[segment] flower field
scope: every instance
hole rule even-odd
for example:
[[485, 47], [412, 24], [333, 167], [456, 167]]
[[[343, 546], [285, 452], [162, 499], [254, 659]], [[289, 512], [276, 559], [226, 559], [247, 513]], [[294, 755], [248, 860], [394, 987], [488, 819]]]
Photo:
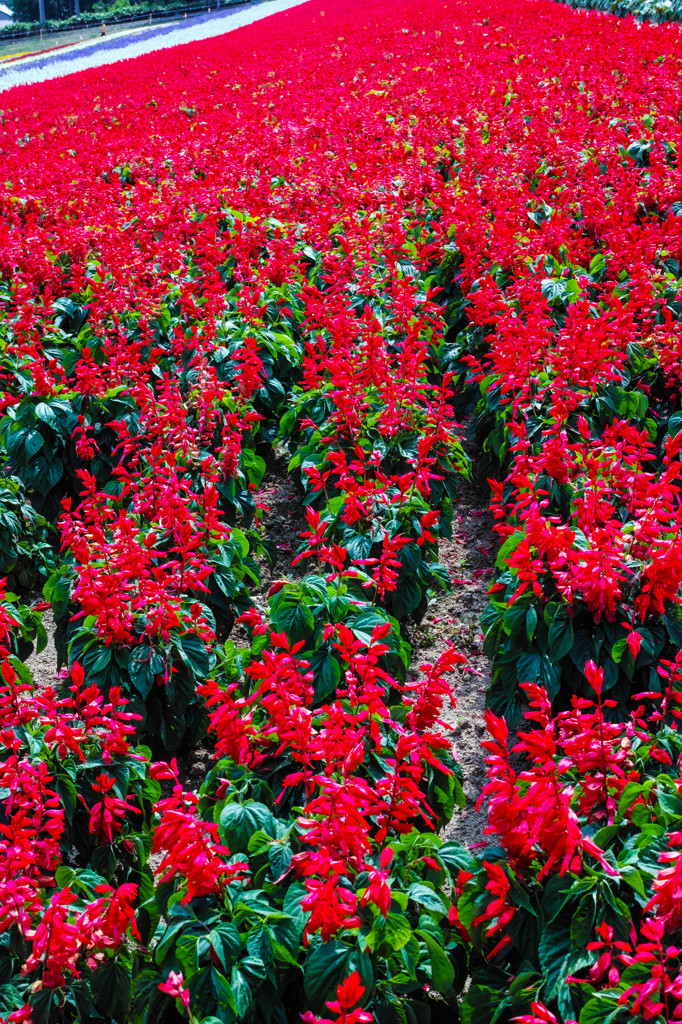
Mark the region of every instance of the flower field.
[[[682, 115], [679, 26], [639, 25], [549, 2], [318, 0], [226, 35], [0, 96], [0, 578], [0, 1020], [16, 1022], [403, 1024], [504, 1022], [586, 1024], [682, 1020], [682, 610], [682, 330]], [[487, 845], [470, 849], [442, 836], [464, 796], [450, 728], [466, 655], [453, 644], [427, 662], [413, 650], [416, 625], [456, 586], [438, 553], [456, 528], [458, 503], [473, 477], [488, 481], [498, 546], [482, 631], [492, 667], [487, 716]], [[263, 480], [275, 452], [285, 456], [306, 517], [292, 565], [273, 540]], [[35, 686], [25, 660], [45, 646], [47, 609], [62, 670], [53, 687]], [[203, 742], [214, 756], [196, 792], [177, 765]]]

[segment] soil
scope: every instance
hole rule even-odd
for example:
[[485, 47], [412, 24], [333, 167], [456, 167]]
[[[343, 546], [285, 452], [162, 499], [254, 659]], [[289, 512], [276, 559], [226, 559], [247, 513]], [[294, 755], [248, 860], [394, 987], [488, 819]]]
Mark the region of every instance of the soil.
[[264, 558], [260, 564], [262, 584], [261, 595], [264, 609], [267, 605], [267, 594], [274, 581], [285, 576], [290, 579], [298, 579], [308, 571], [305, 560], [295, 565], [291, 564], [301, 543], [300, 534], [308, 529], [301, 499], [293, 480], [286, 474], [290, 456], [280, 446], [271, 450], [266, 460], [266, 474], [258, 497], [267, 508], [264, 517], [265, 532], [268, 539], [275, 547], [277, 561], [271, 567]]
[[467, 658], [454, 677], [456, 709], [446, 708], [443, 719], [453, 729], [454, 753], [462, 773], [466, 805], [462, 810], [456, 809], [454, 817], [443, 833], [444, 838], [456, 840], [472, 849], [485, 844], [483, 832], [486, 822], [486, 810], [476, 811], [476, 804], [486, 779], [485, 752], [481, 745], [486, 733], [484, 718], [486, 694], [491, 678], [491, 662], [484, 652], [480, 621], [488, 600], [487, 591], [491, 578], [496, 550], [495, 535], [492, 531], [493, 520], [488, 510], [488, 497], [486, 488], [474, 482], [462, 481], [459, 502], [455, 507], [452, 540], [441, 543], [440, 560], [449, 570], [452, 580], [452, 591], [436, 598], [420, 626], [412, 633], [414, 666], [434, 662], [443, 650], [451, 645]]

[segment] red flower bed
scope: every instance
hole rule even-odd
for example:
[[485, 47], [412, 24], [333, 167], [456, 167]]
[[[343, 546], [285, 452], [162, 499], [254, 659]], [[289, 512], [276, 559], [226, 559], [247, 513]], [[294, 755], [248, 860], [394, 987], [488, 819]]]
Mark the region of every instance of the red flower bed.
[[[2, 832], [9, 852], [3, 875], [1, 1012], [11, 1020], [170, 1020], [177, 1008], [194, 1020], [418, 1021], [459, 1013], [463, 1021], [680, 1019], [679, 951], [680, 717], [680, 306], [682, 234], [677, 28], [638, 27], [541, 2], [489, 6], [470, 0], [446, 9], [395, 3], [310, 4], [222, 38], [4, 95], [0, 112], [0, 360], [4, 489], [0, 491], [0, 566], [21, 590], [42, 572], [66, 672], [63, 693], [33, 694], [20, 657], [44, 637], [29, 598], [10, 600], [3, 623]], [[493, 667], [488, 723], [490, 848], [480, 857], [437, 836], [462, 794], [443, 711], [461, 655], [450, 649], [433, 665], [412, 666], [407, 627], [450, 582], [437, 546], [450, 532], [459, 479], [471, 471], [459, 438], [463, 418], [478, 441], [502, 544], [483, 626]], [[284, 575], [256, 607], [260, 563], [271, 554], [259, 490], [270, 445], [285, 443], [307, 513], [295, 580]], [[173, 757], [208, 729], [217, 759], [198, 793], [184, 792]], [[132, 728], [155, 749], [135, 748]]]

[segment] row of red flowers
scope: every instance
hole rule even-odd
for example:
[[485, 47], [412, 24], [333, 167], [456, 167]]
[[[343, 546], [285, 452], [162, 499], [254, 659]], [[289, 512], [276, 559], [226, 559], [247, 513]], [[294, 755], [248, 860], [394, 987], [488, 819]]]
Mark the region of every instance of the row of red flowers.
[[[486, 884], [475, 867], [457, 905], [461, 928], [490, 964], [475, 973], [466, 1001], [490, 1020], [517, 1013], [525, 1022], [680, 1019], [679, 920], [672, 908], [679, 867], [679, 740], [680, 558], [679, 275], [679, 107], [668, 76], [677, 33], [582, 16], [571, 21], [571, 33], [545, 26], [539, 48], [521, 22], [515, 25], [513, 49], [525, 72], [478, 96], [480, 126], [452, 148], [451, 167], [458, 186], [443, 195], [443, 220], [460, 250], [448, 299], [452, 332], [446, 358], [464, 371], [474, 429], [484, 449], [501, 547], [484, 628], [494, 673], [489, 695], [489, 830], [501, 847], [485, 853]], [[472, 926], [472, 899], [486, 885], [492, 922], [483, 935]], [[520, 729], [514, 750], [521, 763], [510, 761], [509, 727]], [[501, 24], [496, 14], [487, 27], [491, 33]]]

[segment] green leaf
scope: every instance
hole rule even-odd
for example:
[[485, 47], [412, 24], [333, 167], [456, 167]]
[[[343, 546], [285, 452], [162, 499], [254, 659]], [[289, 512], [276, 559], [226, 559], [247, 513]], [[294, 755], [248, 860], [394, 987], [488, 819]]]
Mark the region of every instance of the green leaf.
[[55, 619], [59, 620], [67, 614], [71, 590], [71, 580], [66, 576], [59, 572], [55, 572], [49, 578], [45, 584], [43, 590], [44, 595], [47, 601], [51, 603]]
[[447, 866], [451, 873], [456, 874], [461, 870], [469, 871], [473, 870], [475, 863], [474, 859], [468, 849], [455, 841], [448, 841], [435, 851], [436, 856]]
[[640, 896], [644, 899], [646, 898], [646, 892], [642, 876], [639, 870], [635, 867], [631, 865], [619, 866], [619, 869], [622, 877], [627, 884]]
[[244, 974], [235, 965], [232, 969], [230, 980], [230, 985], [235, 1004], [237, 1016], [239, 1020], [246, 1019], [253, 1007], [253, 997], [250, 986]]
[[42, 436], [38, 430], [32, 429], [28, 431], [25, 440], [24, 447], [25, 455], [28, 462], [42, 447], [44, 442]]
[[268, 851], [268, 861], [273, 879], [277, 879], [284, 875], [289, 869], [291, 865], [293, 857], [293, 850], [289, 844], [272, 843]]
[[182, 659], [196, 678], [205, 679], [209, 676], [211, 663], [208, 649], [201, 638], [191, 633], [185, 633], [180, 639], [180, 645], [179, 652]]
[[398, 560], [406, 571], [405, 575], [413, 575], [422, 561], [422, 554], [420, 548], [415, 544], [409, 544], [404, 547], [400, 553]]
[[156, 675], [163, 671], [164, 663], [160, 655], [148, 644], [141, 644], [130, 653], [128, 660], [128, 670], [132, 684], [144, 700], [148, 697], [155, 683]]
[[532, 642], [538, 619], [536, 608], [530, 605], [527, 610], [525, 620], [526, 635], [529, 643]]
[[611, 657], [616, 664], [620, 664], [624, 655], [626, 655], [629, 649], [626, 636], [616, 642], [611, 649]]
[[170, 675], [166, 684], [166, 692], [169, 703], [176, 715], [180, 715], [187, 711], [196, 696], [196, 678], [192, 671], [183, 668]]
[[463, 1024], [477, 1024], [494, 1020], [497, 1010], [501, 1007], [505, 1009], [509, 1006], [509, 1000], [503, 998], [504, 986], [504, 978], [501, 983], [494, 986], [473, 982], [468, 989], [464, 997], [461, 1007], [461, 1017]]
[[76, 786], [70, 777], [65, 772], [61, 772], [55, 775], [53, 785], [60, 798], [67, 821], [70, 825], [73, 821], [73, 817], [78, 804], [78, 796]]
[[542, 908], [547, 921], [551, 922], [560, 914], [570, 899], [580, 895], [594, 887], [597, 881], [593, 878], [577, 880], [571, 875], [567, 874], [563, 876], [554, 875], [549, 878], [545, 887], [542, 900]]
[[[222, 1017], [223, 1024], [226, 1020], [234, 1020], [237, 1016], [237, 1007], [232, 988], [226, 977], [220, 972], [213, 967], [210, 968], [209, 977], [217, 1003], [219, 1008], [226, 1008], [230, 1010], [231, 1014], [229, 1018]], [[197, 976], [201, 977], [201, 973]]]
[[565, 608], [559, 607], [549, 627], [548, 648], [549, 655], [553, 661], [558, 662], [571, 651], [574, 641], [574, 632], [572, 622]]
[[447, 908], [444, 904], [442, 898], [432, 889], [422, 883], [413, 883], [409, 888], [407, 892], [408, 897], [415, 902], [427, 908], [440, 914], [446, 914]]
[[235, 527], [233, 527], [230, 532], [230, 540], [239, 550], [243, 558], [247, 557], [249, 553], [249, 543], [243, 531]]
[[230, 958], [236, 958], [241, 950], [241, 939], [236, 926], [229, 922], [220, 922], [208, 933], [208, 941], [221, 963], [224, 970], [228, 968]]
[[359, 533], [353, 533], [348, 539], [344, 538], [343, 544], [348, 552], [349, 558], [353, 560], [358, 560], [370, 557], [372, 546], [372, 541], [371, 536]]
[[88, 682], [100, 685], [103, 679], [107, 676], [109, 667], [112, 659], [112, 647], [100, 646], [101, 641], [98, 638], [80, 658]]
[[506, 538], [499, 550], [496, 559], [496, 567], [500, 570], [504, 571], [507, 567], [507, 563], [510, 555], [513, 554], [516, 549], [525, 538], [525, 532], [517, 531]]
[[315, 699], [319, 702], [323, 701], [335, 692], [341, 676], [341, 669], [336, 656], [322, 649], [310, 661], [310, 666], [314, 674]]
[[567, 988], [565, 978], [592, 962], [592, 955], [586, 952], [584, 944], [576, 941], [573, 936], [572, 927], [573, 914], [564, 913], [553, 922], [546, 926], [541, 937], [538, 948], [539, 959], [545, 983], [543, 990], [543, 1000], [547, 1001], [561, 998]]
[[621, 993], [619, 989], [599, 993], [588, 1000], [580, 1011], [579, 1024], [611, 1024], [619, 1019], [624, 1022], [632, 1019], [630, 1012], [627, 1007], [618, 1005], [618, 1000]]
[[127, 1020], [132, 994], [132, 974], [130, 965], [121, 957], [115, 957], [106, 962], [94, 972], [91, 982], [91, 991], [96, 1005], [102, 1014], [109, 1019], [120, 1021]]
[[532, 651], [519, 658], [517, 668], [517, 677], [519, 683], [529, 682], [544, 686], [551, 700], [558, 695], [560, 688], [560, 673], [558, 669], [553, 663], [549, 656], [536, 651]]
[[47, 987], [32, 994], [31, 999], [31, 1019], [38, 1024], [56, 1024], [59, 1002], [59, 991], [50, 987]]
[[260, 829], [270, 834], [274, 831], [271, 812], [267, 806], [254, 800], [246, 804], [235, 803], [228, 803], [223, 809], [220, 816], [220, 831], [222, 839], [232, 853], [247, 852], [250, 838]]
[[89, 868], [84, 868], [75, 870], [62, 864], [55, 874], [55, 881], [60, 888], [69, 887], [72, 891], [85, 893], [88, 899], [94, 899], [95, 895], [95, 888], [103, 883], [104, 879], [101, 875]]
[[505, 631], [514, 642], [521, 646], [521, 637], [525, 629], [527, 614], [530, 609], [523, 601], [517, 601], [505, 609], [503, 616], [503, 623]]
[[307, 639], [314, 629], [314, 616], [311, 608], [306, 604], [302, 602], [299, 595], [291, 595], [281, 590], [271, 601], [270, 614], [275, 631], [285, 633], [291, 642], [296, 642]]
[[417, 929], [414, 934], [427, 946], [430, 969], [431, 984], [436, 991], [444, 992], [451, 987], [454, 981], [454, 968], [443, 948], [433, 936], [423, 929]]
[[189, 928], [179, 938], [175, 947], [175, 953], [186, 977], [190, 977], [198, 971], [200, 959], [210, 951], [207, 936], [197, 932], [196, 928]]
[[351, 950], [342, 943], [336, 940], [321, 944], [312, 950], [307, 959], [304, 970], [304, 987], [307, 1000], [313, 1012], [321, 1012], [324, 1008], [324, 1001], [335, 998], [337, 985], [346, 978], [346, 969]]
[[49, 461], [44, 455], [39, 455], [32, 461], [26, 476], [26, 482], [31, 486], [43, 497], [47, 496], [50, 491], [60, 482], [64, 474], [64, 466], [62, 460], [58, 458]]
[[588, 897], [582, 900], [577, 909], [572, 915], [570, 928], [571, 942], [572, 947], [581, 949], [585, 947], [592, 937], [595, 915], [595, 903], [593, 898]]
[[389, 913], [385, 919], [382, 916], [378, 916], [367, 938], [368, 944], [373, 951], [386, 947], [392, 952], [402, 949], [408, 942], [412, 935], [412, 930], [406, 918], [398, 914]]
[[184, 714], [175, 715], [166, 709], [158, 724], [159, 734], [164, 745], [171, 751], [175, 751], [181, 743], [185, 735], [187, 726], [186, 720]]
[[540, 652], [536, 651], [532, 651], [519, 658], [517, 668], [517, 674], [519, 682], [539, 683], [542, 672], [542, 656]]
[[5, 446], [7, 454], [10, 458], [17, 459], [25, 466], [27, 460], [19, 455], [25, 444], [25, 440], [29, 432], [28, 428], [22, 427], [17, 429], [6, 430], [5, 435]]
[[154, 950], [154, 956], [156, 964], [160, 967], [164, 965], [164, 962], [167, 956], [174, 957], [174, 951], [182, 932], [188, 927], [189, 911], [182, 908], [183, 918], [167, 925], [163, 933]]
[[399, 582], [396, 590], [393, 595], [392, 607], [392, 611], [396, 618], [400, 619], [409, 616], [418, 606], [422, 598], [422, 589], [413, 579], [407, 579]]
[[663, 780], [662, 777], [659, 781], [659, 787], [656, 793], [660, 807], [667, 817], [672, 818], [675, 823], [682, 817], [682, 801], [675, 791], [672, 792], [664, 790], [660, 784]]
[[36, 418], [52, 428], [53, 430], [58, 431], [58, 426], [56, 417], [50, 406], [43, 402], [38, 402], [35, 409]]
[[296, 882], [289, 886], [284, 897], [282, 911], [292, 919], [298, 928], [302, 931], [309, 915], [309, 913], [302, 908], [301, 901], [305, 896], [307, 891], [301, 883]]

